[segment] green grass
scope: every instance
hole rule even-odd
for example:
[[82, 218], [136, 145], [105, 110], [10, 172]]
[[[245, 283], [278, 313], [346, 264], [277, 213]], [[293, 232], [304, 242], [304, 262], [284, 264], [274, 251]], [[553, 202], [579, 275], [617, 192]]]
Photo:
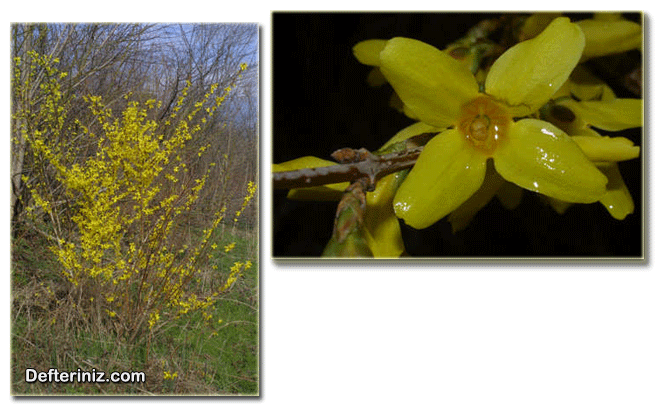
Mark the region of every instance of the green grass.
[[[63, 325], [62, 320], [74, 320], [75, 310], [63, 300], [64, 281], [59, 276], [59, 269], [43, 238], [35, 234], [23, 234], [12, 241], [12, 338], [11, 342], [12, 376], [12, 393], [16, 395], [59, 394], [132, 394], [257, 395], [259, 390], [259, 282], [257, 238], [255, 231], [229, 229], [214, 241], [220, 247], [236, 241], [235, 248], [225, 255], [219, 255], [209, 260], [208, 273], [203, 276], [206, 284], [218, 284], [234, 262], [250, 259], [253, 264], [221, 298], [207, 320], [199, 313], [172, 320], [157, 335], [129, 344], [116, 335], [111, 324], [89, 325], [78, 322], [72, 325]], [[25, 368], [33, 368], [42, 372], [54, 367], [61, 371], [101, 371], [109, 373], [116, 371], [143, 371], [147, 377], [145, 383], [25, 383]], [[165, 379], [165, 373], [176, 374], [174, 379]], [[218, 270], [212, 270], [212, 265], [217, 265]]]

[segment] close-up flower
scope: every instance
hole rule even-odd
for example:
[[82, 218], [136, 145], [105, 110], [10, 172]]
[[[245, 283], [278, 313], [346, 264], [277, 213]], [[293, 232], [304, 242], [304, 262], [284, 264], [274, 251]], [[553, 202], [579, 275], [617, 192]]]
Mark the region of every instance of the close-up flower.
[[584, 42], [582, 31], [566, 18], [557, 18], [539, 36], [512, 47], [495, 62], [486, 77], [484, 93], [479, 92], [479, 85], [472, 73], [446, 54], [422, 42], [404, 38], [395, 38], [389, 41], [380, 54], [380, 69], [404, 103], [421, 121], [437, 127], [452, 127], [429, 141], [409, 175], [397, 192], [394, 203], [396, 214], [415, 229], [428, 227], [457, 208], [477, 191], [484, 181], [488, 159], [492, 158], [497, 172], [505, 179], [527, 189], [567, 202], [592, 203], [604, 196], [607, 179], [584, 155], [580, 149], [563, 131], [551, 124], [534, 118], [514, 119], [529, 116], [545, 104], [566, 80], [581, 58]]
[[[643, 102], [640, 97], [642, 44], [639, 14], [595, 13], [421, 14], [313, 13], [309, 15], [277, 14], [274, 21], [278, 37], [275, 67], [298, 66], [299, 81], [274, 88], [274, 171], [304, 170], [297, 183], [277, 181], [292, 175], [274, 175], [276, 193], [274, 235], [275, 257], [287, 252], [313, 252], [326, 257], [355, 256], [392, 257], [400, 250], [404, 256], [573, 255], [618, 255], [639, 252], [641, 206], [639, 169], [642, 153]], [[386, 162], [402, 162], [386, 155], [396, 150], [409, 164], [387, 171]], [[321, 42], [303, 42], [294, 27], [302, 27]], [[346, 162], [335, 153], [343, 150], [355, 151], [358, 160]], [[350, 235], [353, 242], [347, 246], [336, 243], [338, 235]], [[307, 251], [312, 233], [320, 235], [315, 250]], [[318, 174], [328, 171], [346, 176], [319, 179]], [[346, 28], [341, 33], [328, 28], [340, 25]], [[398, 175], [396, 183], [387, 182], [393, 172]], [[320, 225], [332, 217], [334, 226]], [[303, 233], [293, 238], [292, 229]], [[592, 236], [605, 235], [606, 242]]]
[[[544, 118], [572, 136], [572, 138], [608, 178], [607, 191], [600, 201], [614, 217], [620, 220], [633, 211], [634, 205], [616, 166], [613, 162], [639, 157], [639, 147], [634, 147], [630, 141], [621, 137], [611, 140], [607, 137], [601, 137], [591, 127], [615, 131], [642, 126], [642, 108], [640, 99], [617, 99], [611, 89], [579, 64], [568, 80], [544, 107], [546, 113]], [[582, 53], [581, 61], [600, 56], [620, 53], [634, 49], [641, 49], [641, 25], [622, 19], [619, 13], [597, 13], [594, 17], [576, 22], [585, 35], [585, 47]], [[444, 51], [470, 69], [480, 83], [486, 76], [479, 63], [484, 54], [496, 47], [478, 37], [482, 31], [496, 25], [489, 19], [475, 28], [464, 38], [448, 46]], [[476, 193], [464, 204], [452, 212], [448, 219], [455, 231], [463, 229], [474, 215], [495, 196], [505, 181], [489, 166], [485, 181]], [[381, 85], [387, 81], [380, 68], [381, 64], [380, 54], [388, 44], [387, 40], [375, 39], [360, 42], [354, 46], [353, 51], [357, 59], [365, 65], [374, 66], [367, 79], [370, 85]], [[538, 13], [526, 18], [517, 38], [521, 41], [537, 37], [556, 19], [560, 17], [560, 13]], [[415, 110], [410, 108], [394, 93], [392, 105], [412, 118], [416, 118]], [[603, 161], [602, 157], [593, 157], [593, 150], [602, 150], [605, 143], [610, 153], [614, 152], [618, 157]], [[561, 214], [570, 204], [553, 198], [548, 198]], [[561, 112], [570, 117], [570, 122], [562, 121]], [[560, 113], [559, 119], [547, 113], [555, 111]]]

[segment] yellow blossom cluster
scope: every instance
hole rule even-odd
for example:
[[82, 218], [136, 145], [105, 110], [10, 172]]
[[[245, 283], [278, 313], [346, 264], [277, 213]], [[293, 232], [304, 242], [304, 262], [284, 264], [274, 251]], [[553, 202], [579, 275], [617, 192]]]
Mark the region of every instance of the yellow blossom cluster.
[[[548, 200], [560, 214], [571, 204], [601, 203], [615, 219], [622, 220], [634, 210], [633, 200], [617, 168], [618, 162], [639, 158], [641, 148], [626, 138], [601, 135], [598, 130], [614, 132], [643, 126], [643, 100], [635, 98], [617, 98], [609, 87], [593, 75], [586, 75], [583, 62], [589, 59], [642, 48], [642, 28], [640, 24], [622, 19], [621, 15], [609, 13], [574, 22], [564, 16], [544, 13], [530, 16], [516, 30], [519, 42], [497, 52], [496, 58], [481, 59], [485, 38], [474, 39], [469, 36], [443, 50], [412, 38], [371, 39], [357, 43], [352, 50], [358, 61], [373, 68], [369, 78], [370, 84], [389, 83], [394, 91], [397, 108], [416, 122], [398, 133], [380, 149], [404, 143], [417, 135], [432, 134], [409, 173], [392, 174], [378, 181], [375, 191], [367, 193], [364, 221], [364, 239], [376, 257], [399, 257], [404, 251], [398, 219], [417, 229], [424, 229], [446, 217], [454, 231], [464, 228], [478, 211], [496, 196], [508, 207], [515, 207], [524, 188]], [[292, 190], [288, 197], [323, 199], [346, 189], [347, 183]], [[273, 165], [273, 172], [337, 165], [313, 156]]]
[[241, 208], [237, 211], [235, 215], [234, 222], [237, 222], [239, 218], [256, 193], [257, 187], [257, 186], [253, 181], [249, 181], [247, 187], [247, 193], [245, 197], [244, 198]]
[[233, 266], [231, 267], [230, 274], [227, 280], [223, 286], [219, 291], [225, 291], [229, 289], [236, 281], [240, 275], [242, 271], [250, 269], [252, 265], [251, 261], [248, 261], [244, 263], [240, 262], [235, 262]]
[[[193, 282], [203, 270], [199, 263], [211, 246], [210, 240], [224, 217], [225, 207], [218, 212], [194, 249], [178, 245], [175, 233], [177, 218], [193, 209], [209, 177], [210, 169], [201, 177], [191, 179], [182, 157], [185, 147], [202, 128], [193, 122], [212, 116], [231, 89], [213, 99], [219, 85], [215, 83], [184, 117], [180, 117], [192, 83], [187, 82], [171, 114], [162, 122], [150, 118], [161, 105], [159, 101], [150, 99], [142, 103], [133, 100], [127, 94], [125, 106], [120, 112], [114, 112], [99, 95], [83, 97], [95, 121], [84, 124], [76, 119], [77, 133], [71, 134], [89, 141], [94, 148], [85, 156], [78, 150], [75, 155], [64, 151], [51, 135], [55, 132], [61, 133], [67, 110], [63, 103], [58, 81], [65, 77], [52, 66], [56, 61], [35, 53], [32, 57], [33, 63], [46, 71], [49, 77], [42, 89], [46, 107], [36, 111], [19, 111], [16, 115], [24, 124], [17, 130], [26, 140], [36, 160], [51, 168], [73, 206], [71, 220], [76, 228], [60, 238], [51, 248], [62, 267], [64, 277], [75, 287], [95, 285], [104, 300], [95, 301], [109, 317], [117, 319], [129, 332], [146, 326], [150, 331], [159, 329], [161, 317], [183, 314], [212, 306], [227, 284], [213, 293], [200, 298], [195, 294]], [[48, 213], [52, 208], [52, 201], [44, 184], [36, 180], [30, 186], [33, 207], [38, 207]], [[242, 211], [254, 194], [256, 186], [251, 182]], [[48, 124], [41, 129], [29, 126], [37, 119]], [[228, 276], [235, 281], [238, 273], [233, 267]], [[209, 151], [207, 145], [199, 149], [199, 155]], [[24, 89], [17, 83], [14, 90], [20, 94]]]

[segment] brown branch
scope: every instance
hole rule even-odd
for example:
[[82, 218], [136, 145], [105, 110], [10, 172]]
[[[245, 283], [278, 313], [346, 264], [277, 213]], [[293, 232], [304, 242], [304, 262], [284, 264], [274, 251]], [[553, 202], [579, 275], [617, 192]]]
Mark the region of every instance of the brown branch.
[[371, 190], [375, 186], [377, 180], [387, 175], [413, 166], [424, 147], [418, 147], [413, 149], [381, 156], [377, 156], [363, 149], [353, 150], [348, 148], [336, 151], [333, 156], [342, 156], [353, 155], [360, 161], [348, 163], [342, 163], [325, 167], [305, 168], [297, 170], [273, 173], [274, 189], [289, 189], [310, 187], [336, 183], [348, 182], [352, 183], [361, 178], [367, 178]]
[[340, 164], [323, 167], [306, 168], [290, 171], [276, 172], [272, 174], [274, 189], [290, 189], [311, 187], [344, 182], [352, 183], [362, 178], [367, 178], [368, 191], [372, 191], [377, 181], [387, 175], [412, 167], [415, 163], [425, 144], [437, 133], [424, 133], [393, 145], [382, 151], [372, 153], [363, 148], [359, 149], [344, 148], [336, 151], [331, 155]]

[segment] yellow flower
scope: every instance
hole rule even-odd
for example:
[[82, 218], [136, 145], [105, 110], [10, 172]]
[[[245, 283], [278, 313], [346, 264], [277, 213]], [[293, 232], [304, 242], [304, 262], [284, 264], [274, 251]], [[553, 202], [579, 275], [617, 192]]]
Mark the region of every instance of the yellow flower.
[[618, 15], [611, 15], [615, 18], [604, 18], [605, 16], [597, 16], [593, 19], [587, 19], [575, 22], [582, 30], [585, 36], [586, 42], [582, 58], [583, 61], [591, 58], [625, 52], [634, 49], [641, 49], [642, 43], [642, 34], [641, 25], [637, 23], [623, 19]]
[[[618, 99], [611, 88], [580, 65], [573, 73], [565, 85], [553, 96], [554, 100], [541, 111], [542, 118], [551, 122], [566, 132], [578, 144], [585, 154], [601, 171], [608, 179], [606, 194], [599, 200], [614, 218], [621, 220], [634, 211], [634, 202], [619, 172], [617, 162], [633, 159], [639, 157], [640, 149], [626, 138], [602, 136], [593, 127], [608, 131], [618, 131], [643, 126], [643, 107], [641, 99]], [[562, 213], [571, 205], [551, 198], [550, 203], [560, 213]]]
[[[643, 126], [642, 103], [641, 99], [618, 99], [610, 88], [582, 68], [575, 71], [565, 86], [554, 96], [555, 100], [542, 110], [541, 114], [543, 118], [553, 123], [567, 132], [580, 147], [588, 158], [595, 164], [608, 179], [606, 194], [599, 200], [614, 218], [621, 220], [634, 211], [634, 202], [619, 172], [617, 162], [638, 158], [641, 149], [625, 137], [615, 137], [603, 136], [591, 127], [594, 127], [608, 131], [618, 131]], [[560, 213], [562, 213], [571, 205], [551, 198], [550, 203]]]
[[[581, 60], [583, 61], [591, 58], [620, 53], [635, 49], [642, 49], [642, 32], [640, 24], [622, 18], [621, 13], [595, 13], [593, 17], [575, 22], [581, 29], [585, 37], [585, 46]], [[535, 13], [526, 19], [520, 30], [519, 36], [521, 40], [532, 38], [544, 29], [559, 13]]]
[[[634, 205], [617, 168], [616, 162], [637, 157], [640, 149], [633, 146], [631, 142], [620, 137], [609, 139], [588, 128], [592, 126], [611, 131], [641, 126], [642, 112], [641, 99], [617, 99], [613, 91], [602, 81], [594, 76], [583, 65], [578, 65], [564, 85], [543, 109], [541, 118], [550, 122], [572, 136], [585, 153], [608, 178], [607, 192], [600, 201], [616, 219], [622, 219], [633, 211]], [[596, 13], [592, 19], [576, 22], [583, 30], [586, 44], [582, 60], [590, 57], [618, 53], [637, 48], [641, 49], [641, 28], [639, 24], [623, 20], [618, 13]], [[454, 231], [462, 230], [477, 212], [496, 195], [506, 208], [515, 208], [522, 197], [522, 190], [513, 184], [506, 182], [497, 174], [492, 165], [488, 165], [487, 176], [478, 191], [449, 215], [448, 219]], [[385, 47], [388, 41], [379, 39], [360, 42], [352, 50], [361, 63], [375, 67], [367, 79], [371, 85], [380, 85], [387, 81], [380, 71], [380, 53]], [[536, 13], [527, 18], [519, 32], [520, 41], [537, 37], [560, 13]], [[414, 113], [404, 107], [401, 101], [394, 93], [392, 105], [415, 119]], [[551, 199], [553, 206], [562, 213], [571, 204]], [[444, 51], [453, 56], [450, 47]], [[594, 156], [598, 150], [600, 155]], [[601, 155], [607, 151], [607, 156]]]
[[158, 311], [153, 311], [149, 316], [149, 329], [152, 329], [155, 324], [160, 318]]
[[[612, 137], [604, 136], [589, 127], [571, 133], [571, 137], [580, 147], [588, 158], [594, 162], [598, 168], [608, 179], [606, 193], [598, 200], [608, 211], [612, 217], [618, 220], [622, 220], [634, 211], [634, 203], [631, 195], [619, 171], [617, 162], [633, 159], [639, 157], [639, 146], [634, 146], [633, 142], [623, 137]], [[550, 205], [559, 213], [563, 214], [572, 204], [561, 200], [549, 198]]]
[[639, 154], [639, 146], [633, 146], [633, 142], [623, 137], [610, 137], [601, 135], [593, 129], [586, 128], [576, 133], [571, 137], [581, 148], [590, 160], [596, 163], [601, 172], [608, 178], [606, 194], [598, 200], [608, 211], [613, 218], [621, 220], [634, 211], [634, 203], [631, 195], [619, 171], [617, 162], [637, 158]]
[[526, 18], [520, 29], [518, 33], [518, 41], [524, 41], [535, 37], [539, 34], [556, 18], [562, 15], [559, 13], [535, 13], [530, 16]]
[[375, 259], [376, 258], [398, 258], [404, 253], [405, 248], [401, 234], [399, 222], [394, 212], [392, 202], [398, 186], [405, 176], [403, 172], [398, 172], [389, 175], [381, 179], [378, 183], [374, 191], [367, 193], [367, 209], [365, 213], [364, 226], [366, 231], [365, 236], [369, 247]]
[[608, 131], [619, 131], [631, 128], [641, 127], [642, 123], [642, 104], [640, 99], [616, 99], [605, 101], [596, 100], [590, 101], [579, 101], [568, 98], [557, 100], [553, 105], [563, 107], [570, 111], [578, 118], [571, 120], [571, 126], [576, 129], [582, 128], [587, 124], [600, 129]]
[[539, 35], [533, 39], [520, 43], [506, 51], [493, 65], [486, 78], [484, 93], [479, 92], [479, 85], [470, 71], [448, 55], [427, 44], [407, 38], [395, 38], [389, 41], [379, 55], [378, 63], [382, 72], [407, 107], [424, 123], [439, 128], [449, 128], [429, 142], [410, 173], [396, 193], [393, 206], [397, 215], [414, 228], [428, 227], [454, 210], [471, 197], [482, 185], [486, 175], [487, 161], [492, 158], [495, 170], [505, 179], [527, 189], [569, 202], [589, 203], [597, 201], [604, 195], [607, 179], [585, 156], [575, 142], [561, 130], [550, 123], [533, 118], [513, 119], [530, 115], [543, 106], [564, 83], [580, 59], [584, 45], [584, 37], [580, 28], [565, 18], [557, 18]]

